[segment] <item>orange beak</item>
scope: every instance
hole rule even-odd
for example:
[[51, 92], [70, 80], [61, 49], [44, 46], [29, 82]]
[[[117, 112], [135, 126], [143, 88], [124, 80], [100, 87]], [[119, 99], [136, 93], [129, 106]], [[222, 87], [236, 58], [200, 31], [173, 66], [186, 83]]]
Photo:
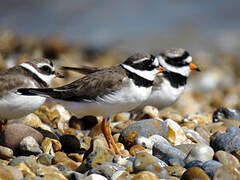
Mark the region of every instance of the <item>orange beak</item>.
[[63, 75], [58, 72], [55, 73], [56, 77], [60, 78], [64, 78], [64, 75]]
[[157, 69], [160, 73], [164, 72], [164, 71], [163, 67], [159, 66]]
[[189, 66], [191, 70], [201, 71], [195, 64], [191, 63], [190, 62]]

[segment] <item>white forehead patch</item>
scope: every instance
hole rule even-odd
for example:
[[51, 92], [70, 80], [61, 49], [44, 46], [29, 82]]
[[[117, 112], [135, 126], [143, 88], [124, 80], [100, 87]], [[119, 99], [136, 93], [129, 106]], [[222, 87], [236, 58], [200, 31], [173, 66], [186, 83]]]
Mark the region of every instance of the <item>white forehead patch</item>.
[[185, 59], [184, 60], [185, 62], [190, 63], [192, 62], [192, 57], [190, 56]]

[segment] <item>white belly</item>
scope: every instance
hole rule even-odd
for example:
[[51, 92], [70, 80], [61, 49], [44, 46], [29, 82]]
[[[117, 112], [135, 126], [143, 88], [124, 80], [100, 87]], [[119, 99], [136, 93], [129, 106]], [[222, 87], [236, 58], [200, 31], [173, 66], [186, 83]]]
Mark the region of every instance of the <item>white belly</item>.
[[0, 99], [0, 119], [13, 119], [22, 117], [28, 114], [33, 112], [37, 109], [44, 103], [46, 98], [37, 96], [28, 96], [18, 95], [13, 92], [10, 92], [8, 95]]
[[148, 98], [151, 92], [151, 87], [148, 88], [135, 86], [136, 85], [132, 82], [131, 82], [129, 87], [126, 87], [120, 90], [104, 96], [100, 98], [100, 97], [93, 101], [77, 102], [68, 102], [64, 101], [63, 104], [71, 111], [80, 116], [90, 115], [94, 115], [96, 116], [98, 115], [109, 116], [116, 113], [120, 112], [129, 111], [135, 108]]
[[143, 107], [147, 105], [151, 105], [157, 107], [158, 109], [162, 109], [171, 105], [177, 101], [177, 100], [183, 92], [185, 87], [186, 86], [182, 86], [178, 88], [173, 88], [167, 80], [163, 79], [161, 86], [152, 88], [152, 92], [148, 99], [138, 107], [137, 108], [138, 110], [143, 108]]

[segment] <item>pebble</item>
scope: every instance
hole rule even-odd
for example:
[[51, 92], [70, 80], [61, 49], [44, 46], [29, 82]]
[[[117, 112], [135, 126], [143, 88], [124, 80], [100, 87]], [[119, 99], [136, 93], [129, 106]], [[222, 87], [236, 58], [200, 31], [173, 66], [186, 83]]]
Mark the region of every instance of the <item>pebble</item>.
[[48, 138], [47, 136], [45, 139], [44, 137], [44, 140], [41, 145], [42, 148], [44, 153], [49, 154], [54, 156], [56, 151], [57, 151], [61, 150], [61, 146], [62, 147], [60, 142], [57, 140]]
[[192, 167], [190, 168], [186, 171], [185, 171], [180, 180], [210, 180], [209, 176], [200, 168], [198, 167]]
[[80, 143], [77, 137], [73, 135], [64, 135], [62, 136], [61, 136], [59, 140], [62, 146], [62, 150], [67, 153], [74, 153], [80, 150]]
[[186, 169], [181, 166], [178, 164], [173, 164], [175, 165], [165, 167], [165, 168], [169, 174], [169, 175], [177, 177], [181, 177], [186, 170]]
[[43, 137], [41, 133], [40, 133], [36, 130], [29, 126], [27, 126], [23, 124], [9, 124], [5, 129], [2, 135], [2, 139], [3, 143], [1, 143], [5, 146], [10, 148], [14, 150], [14, 149], [18, 148], [22, 139], [28, 136], [32, 136], [37, 142], [39, 144], [41, 144]]
[[154, 173], [147, 171], [142, 171], [138, 173], [131, 179], [134, 180], [158, 180], [159, 179]]
[[62, 171], [57, 170], [59, 169], [53, 166], [45, 166], [47, 167], [42, 167], [38, 169], [38, 173], [39, 175], [44, 176], [44, 180], [46, 179], [47, 180], [67, 180], [67, 178], [60, 172]]
[[200, 144], [195, 144], [194, 146], [188, 154], [187, 156], [184, 160], [185, 163], [188, 163], [194, 160], [198, 160], [204, 162], [210, 160], [212, 160], [214, 155], [214, 153], [213, 149], [209, 146], [208, 145], [199, 143]]
[[137, 145], [133, 145], [130, 149], [129, 152], [131, 156], [135, 156], [138, 152], [145, 151], [146, 151], [145, 148], [140, 145], [136, 144]]
[[168, 141], [172, 144], [174, 145], [178, 145], [184, 143], [188, 143], [190, 142], [185, 135], [185, 134], [182, 128], [179, 124], [172, 120], [171, 119], [167, 119], [165, 122], [167, 123], [168, 131], [168, 132], [165, 136]]
[[201, 167], [208, 175], [211, 179], [213, 178], [216, 171], [220, 166], [221, 166], [223, 165], [219, 162], [214, 160], [211, 160], [207, 161], [204, 163], [203, 164]]
[[189, 169], [187, 168], [196, 167], [201, 167], [203, 163], [203, 162], [198, 160], [194, 160], [192, 161], [191, 161], [184, 166], [184, 168]]
[[27, 167], [29, 167], [33, 172], [37, 172], [38, 165], [35, 159], [31, 157], [25, 156], [19, 156], [15, 158], [9, 162], [9, 165], [12, 166], [17, 166], [21, 164], [21, 163], [25, 163]]
[[239, 180], [240, 178], [240, 174], [239, 170], [235, 168], [230, 165], [224, 165], [220, 167], [219, 167], [215, 173], [213, 180]]
[[21, 123], [26, 125], [27, 126], [36, 127], [40, 127], [42, 123], [40, 119], [36, 114], [32, 113], [29, 114], [25, 117]]
[[88, 175], [93, 174], [98, 174], [102, 175], [108, 179], [111, 179], [114, 173], [116, 173], [118, 171], [125, 171], [125, 168], [124, 167], [119, 165], [115, 163], [110, 162], [106, 162], [88, 171]]
[[210, 143], [212, 148], [216, 151], [222, 150], [228, 152], [232, 152], [232, 151], [240, 149], [240, 128], [232, 127], [227, 129], [226, 133], [218, 133], [216, 134], [214, 139], [212, 139]]
[[52, 163], [53, 158], [55, 157], [49, 154], [40, 154], [37, 159], [37, 162], [44, 165], [51, 165]]
[[41, 154], [42, 152], [42, 151], [39, 146], [39, 145], [35, 139], [31, 136], [26, 136], [28, 137], [23, 138], [21, 142], [20, 143], [20, 150], [24, 152], [26, 151], [26, 152], [34, 154]]
[[126, 147], [126, 148], [130, 148], [134, 144], [137, 137], [141, 136], [145, 137], [149, 137], [155, 134], [163, 135], [167, 133], [167, 128], [166, 123], [163, 122], [163, 121], [155, 119], [151, 119], [147, 120], [142, 120], [132, 124], [127, 127], [121, 131], [119, 139], [119, 142], [123, 143]]
[[126, 171], [121, 171], [121, 170], [116, 172], [112, 175], [111, 180], [131, 180], [133, 178], [132, 175], [128, 174], [130, 173]]
[[208, 142], [209, 145], [211, 133], [209, 132], [205, 126], [198, 126], [200, 127], [196, 127], [195, 130], [197, 133], [198, 131], [198, 134]]
[[208, 145], [209, 143], [209, 142], [199, 135], [199, 133], [191, 129], [183, 129], [185, 134], [187, 138], [191, 140], [192, 142], [197, 143], [204, 143]]
[[72, 128], [80, 130], [88, 130], [92, 128], [96, 125], [98, 124], [98, 119], [94, 116], [85, 116], [81, 118], [80, 119], [74, 116], [72, 116], [69, 121], [69, 127]]
[[133, 163], [133, 169], [136, 174], [136, 172], [145, 171], [150, 171], [157, 175], [160, 178], [167, 178], [169, 176], [165, 168], [163, 167], [167, 166], [167, 164], [159, 159], [153, 156], [146, 152], [141, 152], [137, 153], [136, 157]]
[[159, 112], [157, 108], [152, 106], [145, 106], [142, 111], [142, 113], [139, 118], [141, 119], [158, 118], [159, 116]]
[[13, 157], [13, 150], [7, 147], [1, 146], [0, 147], [0, 158], [3, 159], [9, 159]]
[[229, 119], [240, 120], [240, 110], [236, 109], [234, 109], [223, 107], [219, 107], [221, 108], [216, 109], [213, 114], [213, 122], [218, 122], [220, 120], [225, 119]]
[[224, 165], [229, 165], [236, 168], [240, 167], [239, 161], [236, 157], [229, 153], [224, 151], [217, 151], [215, 154], [215, 158], [221, 163]]
[[169, 144], [161, 143], [155, 143], [153, 146], [153, 155], [157, 157], [167, 163], [169, 163], [169, 160], [173, 158], [179, 159], [180, 160], [184, 160], [187, 155], [187, 154], [180, 150], [174, 147]]
[[212, 115], [210, 114], [191, 114], [184, 118], [184, 121], [190, 121], [190, 122], [192, 121], [196, 123], [198, 125], [203, 125], [207, 124], [212, 123]]
[[0, 166], [0, 179], [3, 180], [21, 180], [23, 179], [23, 175], [21, 171], [17, 168], [12, 166]]
[[97, 174], [92, 174], [83, 179], [84, 180], [109, 180], [107, 178], [101, 175]]
[[127, 112], [123, 112], [121, 113], [117, 113], [117, 114], [113, 116], [113, 122], [124, 122], [129, 120], [131, 115], [131, 113]]

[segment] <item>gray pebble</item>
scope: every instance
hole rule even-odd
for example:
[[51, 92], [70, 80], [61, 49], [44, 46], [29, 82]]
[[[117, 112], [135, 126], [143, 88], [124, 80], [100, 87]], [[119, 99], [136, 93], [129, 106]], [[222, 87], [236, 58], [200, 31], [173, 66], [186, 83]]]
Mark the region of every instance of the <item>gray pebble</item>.
[[26, 151], [30, 152], [34, 154], [38, 154], [42, 153], [42, 151], [39, 146], [39, 145], [35, 139], [31, 136], [26, 136], [28, 137], [23, 138], [21, 142], [20, 143], [20, 150], [25, 151]]
[[221, 166], [223, 165], [219, 162], [214, 160], [209, 160], [211, 161], [207, 161], [204, 163], [203, 164], [201, 168], [206, 172], [211, 179], [213, 178], [216, 171], [220, 166]]

